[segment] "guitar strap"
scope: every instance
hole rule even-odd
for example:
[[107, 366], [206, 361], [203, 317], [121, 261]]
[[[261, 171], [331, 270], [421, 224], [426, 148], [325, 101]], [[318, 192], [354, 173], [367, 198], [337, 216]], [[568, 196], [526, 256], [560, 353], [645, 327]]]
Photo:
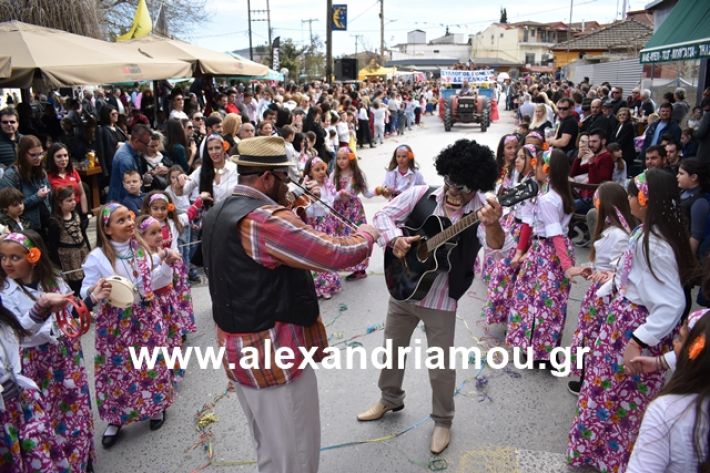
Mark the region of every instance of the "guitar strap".
[[[474, 278], [473, 266], [475, 258], [481, 246], [477, 236], [478, 222], [457, 237], [458, 244], [451, 254], [451, 267], [449, 271], [449, 296], [457, 300], [468, 290]], [[431, 186], [417, 203], [404, 224], [410, 228], [420, 228], [429, 216], [433, 215], [437, 205], [436, 198], [431, 194], [438, 188]]]
[[405, 222], [405, 226], [412, 228], [418, 228], [423, 225], [426, 219], [433, 214], [437, 204], [436, 200], [432, 194], [438, 187], [430, 186], [426, 192], [420, 199], [415, 206]]

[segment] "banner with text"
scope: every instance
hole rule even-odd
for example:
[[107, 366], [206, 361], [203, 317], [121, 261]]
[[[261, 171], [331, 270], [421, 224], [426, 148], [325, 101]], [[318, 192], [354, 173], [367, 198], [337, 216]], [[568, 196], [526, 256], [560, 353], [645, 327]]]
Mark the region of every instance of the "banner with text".
[[492, 69], [468, 70], [463, 70], [441, 69], [441, 81], [445, 84], [461, 84], [465, 81], [470, 83], [490, 81], [495, 81], [495, 71]]

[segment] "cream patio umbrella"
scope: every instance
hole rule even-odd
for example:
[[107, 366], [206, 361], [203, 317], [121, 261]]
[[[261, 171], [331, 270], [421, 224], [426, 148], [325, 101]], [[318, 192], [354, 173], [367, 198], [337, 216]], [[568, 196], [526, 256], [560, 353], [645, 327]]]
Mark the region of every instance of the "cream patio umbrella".
[[0, 23], [0, 56], [11, 56], [11, 73], [9, 78], [0, 80], [0, 87], [12, 87], [29, 88], [35, 78], [43, 79], [53, 86], [95, 84], [152, 80], [160, 80], [175, 77], [191, 77], [191, 64], [175, 59], [156, 59], [120, 48], [116, 44], [49, 28], [13, 21]]
[[188, 62], [193, 65], [193, 76], [207, 75], [226, 76], [262, 76], [268, 73], [268, 67], [264, 65], [245, 59], [234, 58], [228, 54], [211, 50], [187, 43], [179, 40], [150, 35], [145, 37], [116, 44], [121, 47], [147, 55], [154, 58], [173, 58]]
[[11, 71], [11, 58], [8, 56], [0, 56], [0, 78], [5, 78], [10, 77]]

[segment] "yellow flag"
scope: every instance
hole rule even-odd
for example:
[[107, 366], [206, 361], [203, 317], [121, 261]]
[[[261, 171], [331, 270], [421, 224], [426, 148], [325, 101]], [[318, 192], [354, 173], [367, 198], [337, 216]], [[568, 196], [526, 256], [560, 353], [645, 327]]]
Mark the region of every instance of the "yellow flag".
[[126, 33], [116, 38], [117, 41], [125, 41], [146, 36], [150, 34], [152, 30], [152, 22], [150, 17], [150, 13], [147, 7], [145, 0], [139, 0], [134, 19], [131, 29]]

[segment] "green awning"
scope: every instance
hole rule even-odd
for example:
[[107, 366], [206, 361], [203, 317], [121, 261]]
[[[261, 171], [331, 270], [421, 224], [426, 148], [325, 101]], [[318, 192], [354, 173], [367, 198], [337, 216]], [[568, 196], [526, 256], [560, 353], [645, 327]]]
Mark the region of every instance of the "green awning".
[[670, 14], [646, 45], [640, 52], [640, 63], [651, 63], [703, 59], [710, 58], [710, 0], [680, 0], [673, 8]]

